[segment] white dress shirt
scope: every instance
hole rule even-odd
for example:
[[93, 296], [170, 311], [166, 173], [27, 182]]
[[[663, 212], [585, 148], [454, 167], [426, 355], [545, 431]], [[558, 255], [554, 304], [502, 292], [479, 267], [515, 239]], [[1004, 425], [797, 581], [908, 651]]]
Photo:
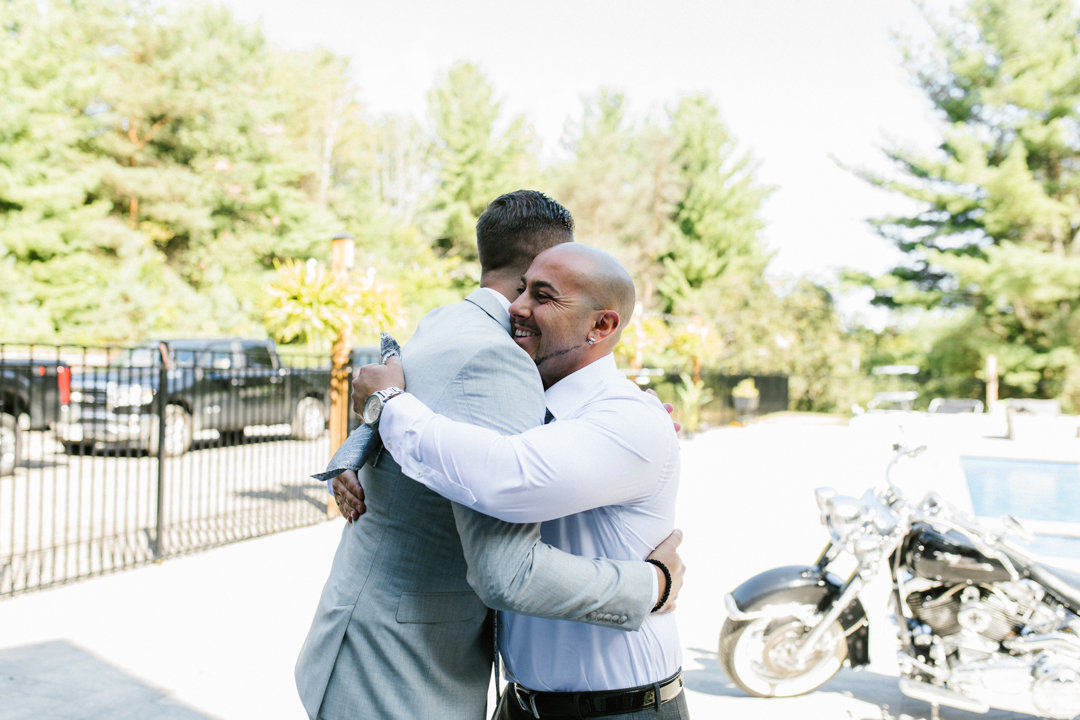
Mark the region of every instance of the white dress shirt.
[[[406, 474], [449, 499], [511, 522], [542, 522], [542, 540], [556, 547], [583, 556], [642, 560], [672, 532], [679, 473], [679, 450], [674, 428], [661, 403], [625, 378], [610, 354], [564, 378], [546, 391], [546, 402], [556, 421], [510, 437], [434, 414], [408, 392], [387, 403], [380, 422], [381, 439]], [[599, 626], [503, 613], [504, 627], [498, 635], [509, 678], [537, 691], [610, 690], [649, 684], [670, 677], [680, 666], [680, 648], [673, 614], [650, 615], [639, 630], [631, 633]]]

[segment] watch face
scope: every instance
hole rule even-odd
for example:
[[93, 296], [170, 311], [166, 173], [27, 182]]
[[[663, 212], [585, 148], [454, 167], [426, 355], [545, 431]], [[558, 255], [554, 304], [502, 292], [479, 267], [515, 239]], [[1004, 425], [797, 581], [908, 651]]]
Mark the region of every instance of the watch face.
[[362, 418], [365, 423], [370, 425], [377, 421], [381, 414], [382, 402], [378, 395], [372, 394], [366, 401], [363, 409]]

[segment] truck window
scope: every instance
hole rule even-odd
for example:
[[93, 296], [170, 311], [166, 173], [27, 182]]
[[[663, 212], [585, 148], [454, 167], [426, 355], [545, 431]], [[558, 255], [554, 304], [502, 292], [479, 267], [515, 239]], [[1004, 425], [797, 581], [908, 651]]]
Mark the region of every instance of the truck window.
[[200, 354], [199, 367], [212, 368], [220, 370], [227, 370], [233, 368], [233, 355], [231, 343], [217, 343], [210, 346]]
[[126, 350], [115, 361], [117, 365], [143, 368], [156, 367], [160, 366], [160, 354], [156, 347], [142, 346]]
[[267, 346], [249, 346], [244, 349], [244, 353], [248, 367], [255, 368], [274, 369], [274, 364], [273, 359]]
[[196, 353], [194, 350], [186, 349], [178, 349], [173, 351], [173, 361], [175, 367], [194, 367], [196, 364]]

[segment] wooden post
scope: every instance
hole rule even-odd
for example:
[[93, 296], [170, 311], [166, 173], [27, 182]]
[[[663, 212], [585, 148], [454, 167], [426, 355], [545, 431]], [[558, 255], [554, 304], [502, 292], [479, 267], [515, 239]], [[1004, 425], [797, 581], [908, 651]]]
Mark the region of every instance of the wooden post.
[[[331, 457], [348, 436], [348, 416], [350, 400], [350, 376], [348, 368], [350, 364], [351, 338], [347, 326], [339, 332], [332, 345], [331, 356], [329, 437]], [[353, 235], [346, 233], [340, 233], [332, 239], [331, 272], [335, 278], [343, 283], [346, 279], [348, 271], [353, 266], [355, 245]], [[332, 495], [327, 501], [327, 517], [332, 518], [341, 514]]]

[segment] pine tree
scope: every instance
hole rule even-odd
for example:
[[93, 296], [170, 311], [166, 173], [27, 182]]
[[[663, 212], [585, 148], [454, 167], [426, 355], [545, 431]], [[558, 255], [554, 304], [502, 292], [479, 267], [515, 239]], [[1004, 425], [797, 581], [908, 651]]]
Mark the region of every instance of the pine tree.
[[938, 46], [934, 54], [910, 53], [910, 62], [919, 83], [947, 126], [936, 153], [926, 156], [897, 149], [888, 153], [899, 172], [897, 178], [866, 176], [872, 181], [917, 201], [917, 212], [875, 220], [877, 230], [907, 255], [888, 277], [875, 281], [876, 302], [891, 307], [943, 308], [954, 311], [974, 365], [966, 370], [973, 377], [988, 354], [997, 354], [1002, 372], [1002, 394], [1065, 395], [1080, 403], [1080, 260], [1076, 236], [1080, 228], [1080, 13], [1074, 0], [972, 0], [948, 21], [926, 15], [935, 29]]
[[551, 171], [553, 192], [575, 215], [577, 240], [604, 248], [618, 257], [632, 273], [638, 286], [639, 300], [647, 310], [654, 310], [657, 281], [663, 269], [658, 257], [670, 247], [675, 228], [673, 219], [676, 201], [682, 194], [681, 178], [673, 159], [673, 144], [670, 134], [654, 123], [635, 126], [627, 115], [627, 101], [623, 93], [602, 90], [583, 102], [581, 119], [567, 124], [563, 143], [572, 156]]
[[275, 258], [322, 254], [338, 224], [305, 180], [318, 174], [318, 154], [298, 151], [285, 132], [284, 120], [292, 116], [287, 94], [269, 73], [275, 63], [259, 31], [239, 25], [221, 8], [200, 7], [172, 15], [144, 2], [18, 2], [0, 4], [6, 41], [0, 46], [0, 91], [7, 100], [0, 113], [0, 260], [18, 281], [0, 291], [10, 326], [5, 336], [27, 340], [132, 341], [153, 333], [259, 332], [260, 301]]
[[761, 284], [769, 258], [761, 244], [759, 234], [764, 225], [758, 215], [761, 203], [772, 190], [757, 184], [753, 175], [754, 168], [749, 154], [738, 153], [735, 142], [720, 119], [718, 109], [704, 96], [683, 98], [671, 114], [671, 132], [675, 142], [675, 160], [685, 184], [685, 191], [677, 206], [675, 219], [678, 231], [669, 250], [661, 257], [665, 270], [660, 289], [666, 311], [680, 313], [699, 312], [703, 309], [697, 294], [716, 282]]
[[538, 176], [535, 149], [536, 141], [531, 129], [520, 116], [512, 118], [504, 125], [501, 102], [496, 99], [493, 88], [477, 67], [466, 62], [454, 65], [428, 95], [430, 115], [434, 124], [435, 142], [434, 156], [437, 176], [431, 207], [438, 215], [436, 247], [443, 256], [462, 262], [457, 280], [463, 286], [475, 285], [479, 278], [476, 257], [475, 222], [491, 200], [504, 193], [533, 186]]

